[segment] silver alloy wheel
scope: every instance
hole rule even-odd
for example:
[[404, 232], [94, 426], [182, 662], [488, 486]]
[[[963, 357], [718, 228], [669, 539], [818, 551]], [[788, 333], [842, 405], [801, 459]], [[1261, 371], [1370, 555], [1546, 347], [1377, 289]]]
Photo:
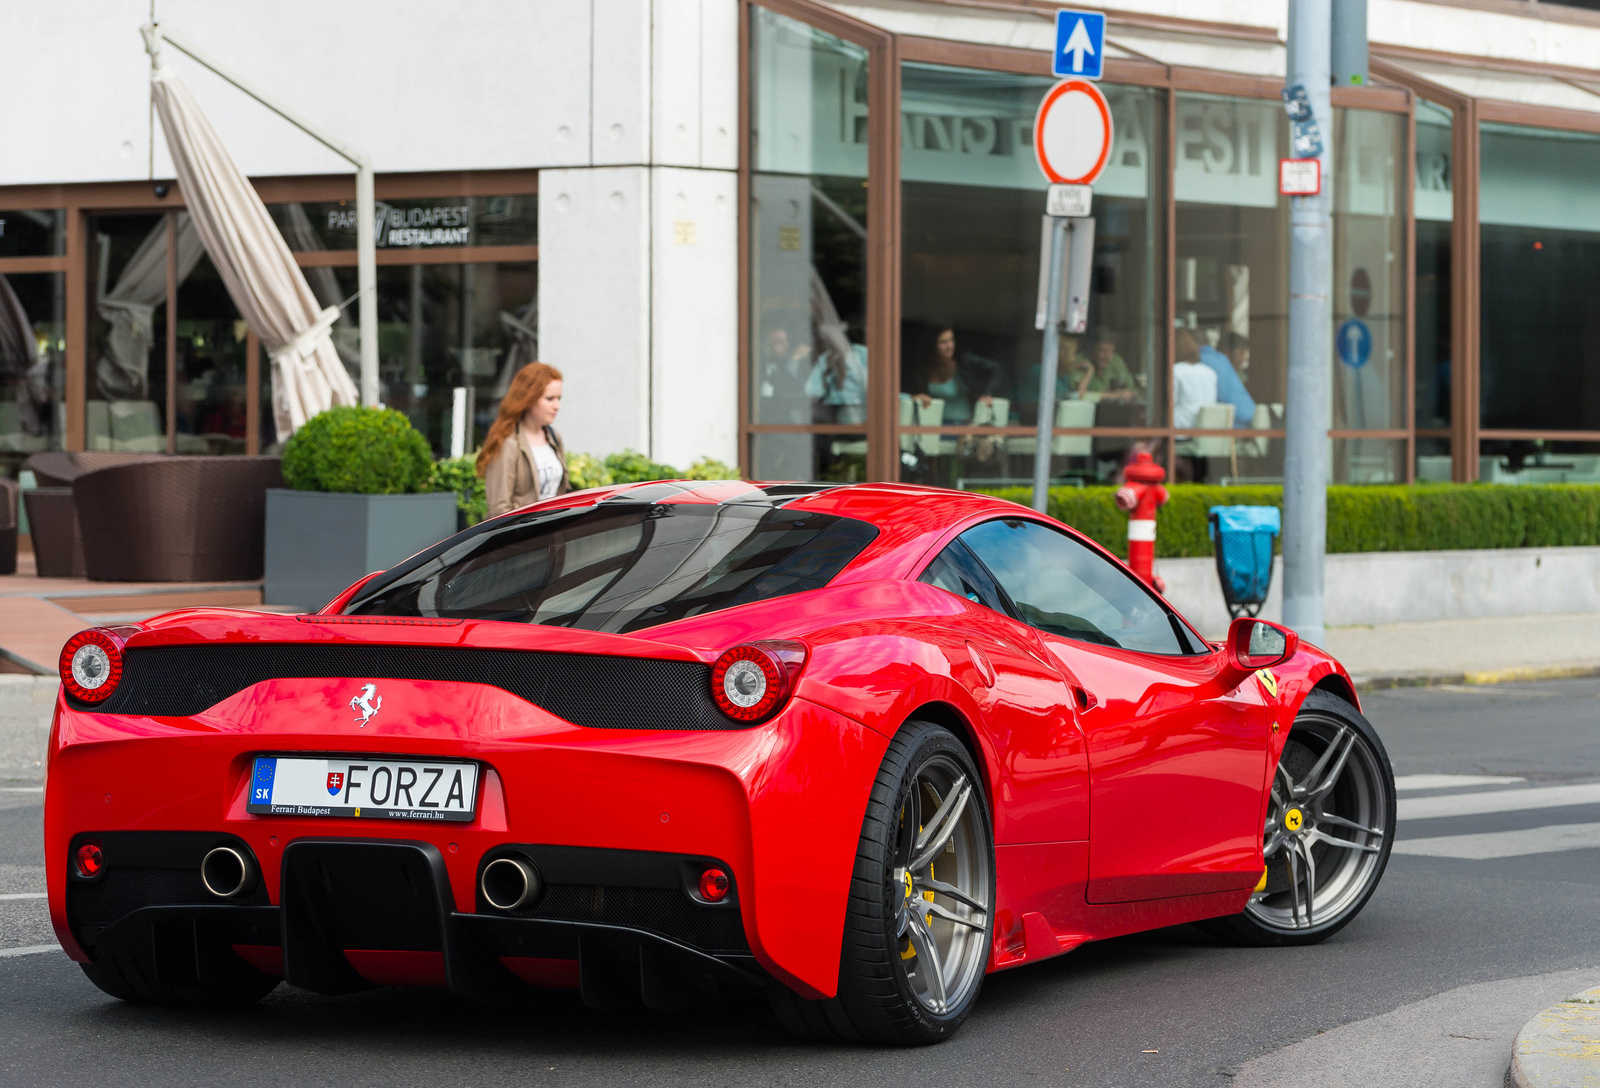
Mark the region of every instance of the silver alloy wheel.
[[945, 755], [934, 755], [917, 770], [902, 797], [890, 892], [896, 902], [895, 931], [903, 968], [913, 993], [929, 1011], [942, 1015], [963, 1006], [981, 981], [988, 951], [990, 863], [981, 810], [982, 801], [960, 765]]
[[1384, 840], [1393, 834], [1386, 817], [1389, 808], [1388, 781], [1377, 755], [1355, 727], [1332, 716], [1306, 711], [1296, 721], [1274, 777], [1264, 835], [1267, 881], [1265, 890], [1252, 896], [1245, 911], [1259, 923], [1281, 931], [1307, 930], [1329, 924], [1363, 901], [1367, 891], [1380, 875]]

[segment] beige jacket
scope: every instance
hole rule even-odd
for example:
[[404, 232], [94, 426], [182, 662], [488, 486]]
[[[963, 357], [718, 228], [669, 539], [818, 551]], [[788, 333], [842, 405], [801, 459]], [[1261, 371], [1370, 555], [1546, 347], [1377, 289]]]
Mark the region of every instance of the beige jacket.
[[[485, 485], [489, 518], [538, 501], [537, 474], [519, 426], [502, 444], [485, 472]], [[556, 495], [572, 490], [565, 466], [564, 450], [559, 436], [553, 427], [545, 427], [545, 437], [563, 467]]]

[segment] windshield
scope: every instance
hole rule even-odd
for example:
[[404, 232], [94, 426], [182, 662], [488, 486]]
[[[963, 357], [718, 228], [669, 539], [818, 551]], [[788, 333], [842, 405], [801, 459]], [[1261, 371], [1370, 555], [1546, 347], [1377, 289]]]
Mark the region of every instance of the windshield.
[[824, 586], [876, 536], [876, 527], [854, 519], [753, 505], [660, 504], [603, 502], [596, 506], [535, 513], [490, 524], [485, 530], [440, 545], [366, 586], [345, 610], [346, 614], [491, 619], [621, 633], [704, 613]]

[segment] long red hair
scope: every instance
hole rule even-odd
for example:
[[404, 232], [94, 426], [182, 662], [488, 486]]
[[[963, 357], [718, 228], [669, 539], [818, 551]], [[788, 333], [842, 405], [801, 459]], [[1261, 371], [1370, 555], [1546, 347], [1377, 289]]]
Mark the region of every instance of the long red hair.
[[514, 433], [521, 418], [543, 395], [550, 382], [562, 380], [562, 373], [552, 366], [541, 362], [531, 362], [522, 368], [513, 378], [506, 395], [501, 402], [497, 417], [490, 428], [475, 463], [476, 472], [480, 477], [485, 475], [488, 467], [499, 451], [502, 444]]

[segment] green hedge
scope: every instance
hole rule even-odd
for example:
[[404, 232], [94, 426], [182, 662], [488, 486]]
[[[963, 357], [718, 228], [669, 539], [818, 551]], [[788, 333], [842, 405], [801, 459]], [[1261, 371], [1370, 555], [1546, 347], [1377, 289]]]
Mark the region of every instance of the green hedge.
[[[1600, 545], [1600, 484], [1540, 485], [1424, 484], [1413, 486], [1329, 486], [1327, 550], [1331, 553]], [[1210, 557], [1212, 551], [1205, 519], [1212, 505], [1282, 505], [1281, 486], [1216, 486], [1191, 484], [1170, 487], [1171, 500], [1157, 511], [1157, 555], [1161, 557]], [[1096, 540], [1120, 556], [1126, 556], [1126, 516], [1114, 506], [1112, 487], [1052, 488], [1048, 513]], [[1031, 503], [1031, 488], [1008, 488], [990, 492], [1025, 506]]]

